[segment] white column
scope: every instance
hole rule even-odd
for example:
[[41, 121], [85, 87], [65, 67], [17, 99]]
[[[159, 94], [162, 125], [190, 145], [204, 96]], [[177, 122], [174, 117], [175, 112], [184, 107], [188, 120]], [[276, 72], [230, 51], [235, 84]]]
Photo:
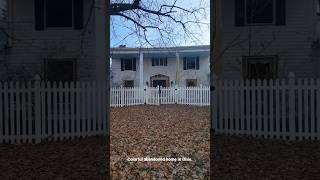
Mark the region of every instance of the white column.
[[140, 52], [139, 65], [139, 83], [140, 81], [139, 86], [143, 88], [144, 86], [144, 78], [143, 63], [143, 54], [144, 53]]
[[180, 82], [180, 61], [179, 63], [180, 57], [180, 55], [177, 51], [176, 56], [176, 78], [175, 85], [178, 86], [179, 86]]

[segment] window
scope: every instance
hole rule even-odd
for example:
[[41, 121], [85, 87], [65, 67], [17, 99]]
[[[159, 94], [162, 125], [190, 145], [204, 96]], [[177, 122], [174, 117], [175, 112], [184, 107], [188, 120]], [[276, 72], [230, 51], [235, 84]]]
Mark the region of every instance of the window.
[[132, 80], [124, 80], [123, 85], [124, 83], [124, 87], [134, 87], [134, 81]]
[[83, 29], [83, 0], [35, 0], [35, 29], [39, 31], [39, 30], [43, 30], [46, 28], [66, 28]]
[[132, 71], [136, 71], [136, 58], [127, 58], [125, 59], [121, 59], [121, 71], [131, 70]]
[[55, 60], [51, 59], [49, 60], [45, 60], [45, 74], [46, 80], [51, 81], [74, 81], [76, 76], [76, 64], [74, 59], [63, 59]]
[[188, 87], [192, 87], [197, 86], [197, 79], [186, 79], [186, 86]]
[[167, 66], [167, 58], [165, 57], [160, 57], [156, 58], [152, 58], [152, 66]]
[[318, 16], [320, 16], [320, 0], [315, 0], [316, 14]]
[[261, 79], [259, 80], [268, 79], [273, 79], [277, 78], [277, 64], [278, 66], [277, 60], [277, 56], [247, 56], [243, 58], [243, 65], [244, 79]]
[[273, 6], [274, 8], [273, 0], [246, 0], [246, 20], [247, 24], [265, 23], [265, 24], [269, 23], [273, 23], [274, 15], [274, 11]]
[[285, 25], [286, 17], [286, 0], [235, 0], [235, 26], [254, 25]]
[[183, 69], [186, 70], [199, 70], [199, 58], [198, 56], [196, 57], [184, 57], [183, 60]]
[[72, 4], [72, 0], [47, 0], [45, 1], [46, 5], [46, 27], [72, 27], [72, 10], [73, 12]]

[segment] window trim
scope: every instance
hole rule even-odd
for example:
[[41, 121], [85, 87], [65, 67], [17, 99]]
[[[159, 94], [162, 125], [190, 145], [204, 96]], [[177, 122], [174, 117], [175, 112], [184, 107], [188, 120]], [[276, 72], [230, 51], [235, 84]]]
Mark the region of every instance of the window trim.
[[[121, 71], [136, 71], [136, 65], [137, 67], [136, 62], [136, 58], [134, 57], [130, 58], [122, 58], [120, 59], [121, 63], [120, 61], [121, 65], [120, 63], [121, 69]], [[125, 61], [128, 60], [132, 61], [132, 69], [125, 69]]]
[[[167, 65], [168, 63], [167, 64], [168, 58], [166, 57], [152, 57], [151, 60], [151, 65], [154, 67], [160, 66], [164, 67], [169, 65]], [[161, 59], [163, 63], [162, 64], [161, 66]]]
[[272, 0], [273, 2], [273, 11], [272, 22], [270, 23], [248, 23], [247, 10], [247, 1], [249, 0], [244, 0], [244, 26], [261, 26], [272, 25], [276, 25], [276, 20], [277, 16], [276, 11], [277, 10], [276, 7], [277, 5], [276, 0]]
[[[183, 59], [183, 70], [200, 70], [200, 56], [184, 56]], [[192, 58], [195, 60], [195, 68], [188, 68], [188, 59], [189, 59]]]
[[48, 78], [48, 62], [55, 62], [72, 61], [73, 63], [73, 69], [74, 67], [73, 76], [73, 80], [71, 81], [76, 81], [78, 80], [77, 73], [77, 59], [75, 58], [55, 58], [57, 59], [53, 58], [46, 58], [42, 61], [44, 62], [43, 67], [43, 72], [44, 76], [43, 76], [45, 81], [49, 81]]
[[253, 58], [272, 58], [272, 60], [262, 59], [259, 61], [273, 61], [271, 62], [273, 65], [273, 71], [272, 79], [274, 79], [278, 78], [278, 61], [279, 63], [278, 55], [263, 55], [259, 56], [243, 56], [242, 61], [242, 73], [243, 79], [249, 79], [248, 76], [248, 60], [250, 60], [249, 58], [255, 59]]
[[71, 10], [72, 8], [71, 17], [72, 15], [71, 20], [72, 18], [71, 22], [71, 26], [69, 27], [48, 27], [47, 22], [47, 1], [49, 0], [44, 0], [44, 28], [47, 30], [73, 30], [75, 26], [74, 17], [74, 1], [76, 0], [70, 0], [72, 1], [72, 5]]

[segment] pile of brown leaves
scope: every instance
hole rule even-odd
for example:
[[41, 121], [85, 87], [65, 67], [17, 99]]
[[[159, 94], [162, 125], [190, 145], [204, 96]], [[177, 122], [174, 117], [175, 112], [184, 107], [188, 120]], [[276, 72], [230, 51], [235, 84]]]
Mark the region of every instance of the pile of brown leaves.
[[0, 180], [13, 179], [88, 179], [107, 179], [107, 164], [106, 162], [108, 153], [106, 148], [107, 142], [105, 137], [89, 137], [87, 138], [79, 139], [68, 141], [49, 143], [44, 143], [35, 145], [31, 144], [9, 145], [0, 144]]
[[[112, 109], [111, 118], [111, 172], [113, 179], [191, 179], [209, 179], [209, 148], [210, 144], [209, 125], [209, 107], [204, 107], [169, 105], [162, 105], [160, 106], [137, 106], [118, 108]], [[146, 158], [144, 157], [157, 158], [165, 157], [174, 158], [184, 157], [192, 159], [191, 161], [171, 162], [131, 162], [126, 158]]]

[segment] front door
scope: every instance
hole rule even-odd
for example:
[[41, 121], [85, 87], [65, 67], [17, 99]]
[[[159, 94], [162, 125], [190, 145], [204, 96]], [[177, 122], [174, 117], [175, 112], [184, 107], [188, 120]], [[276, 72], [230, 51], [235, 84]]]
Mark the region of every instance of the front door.
[[169, 81], [169, 76], [166, 76], [164, 75], [159, 74], [151, 77], [150, 78], [150, 84], [151, 82], [150, 86], [153, 87], [161, 86], [164, 87], [168, 87], [170, 86]]
[[166, 80], [153, 80], [152, 85], [153, 83], [153, 87], [162, 86], [162, 87], [166, 87]]

